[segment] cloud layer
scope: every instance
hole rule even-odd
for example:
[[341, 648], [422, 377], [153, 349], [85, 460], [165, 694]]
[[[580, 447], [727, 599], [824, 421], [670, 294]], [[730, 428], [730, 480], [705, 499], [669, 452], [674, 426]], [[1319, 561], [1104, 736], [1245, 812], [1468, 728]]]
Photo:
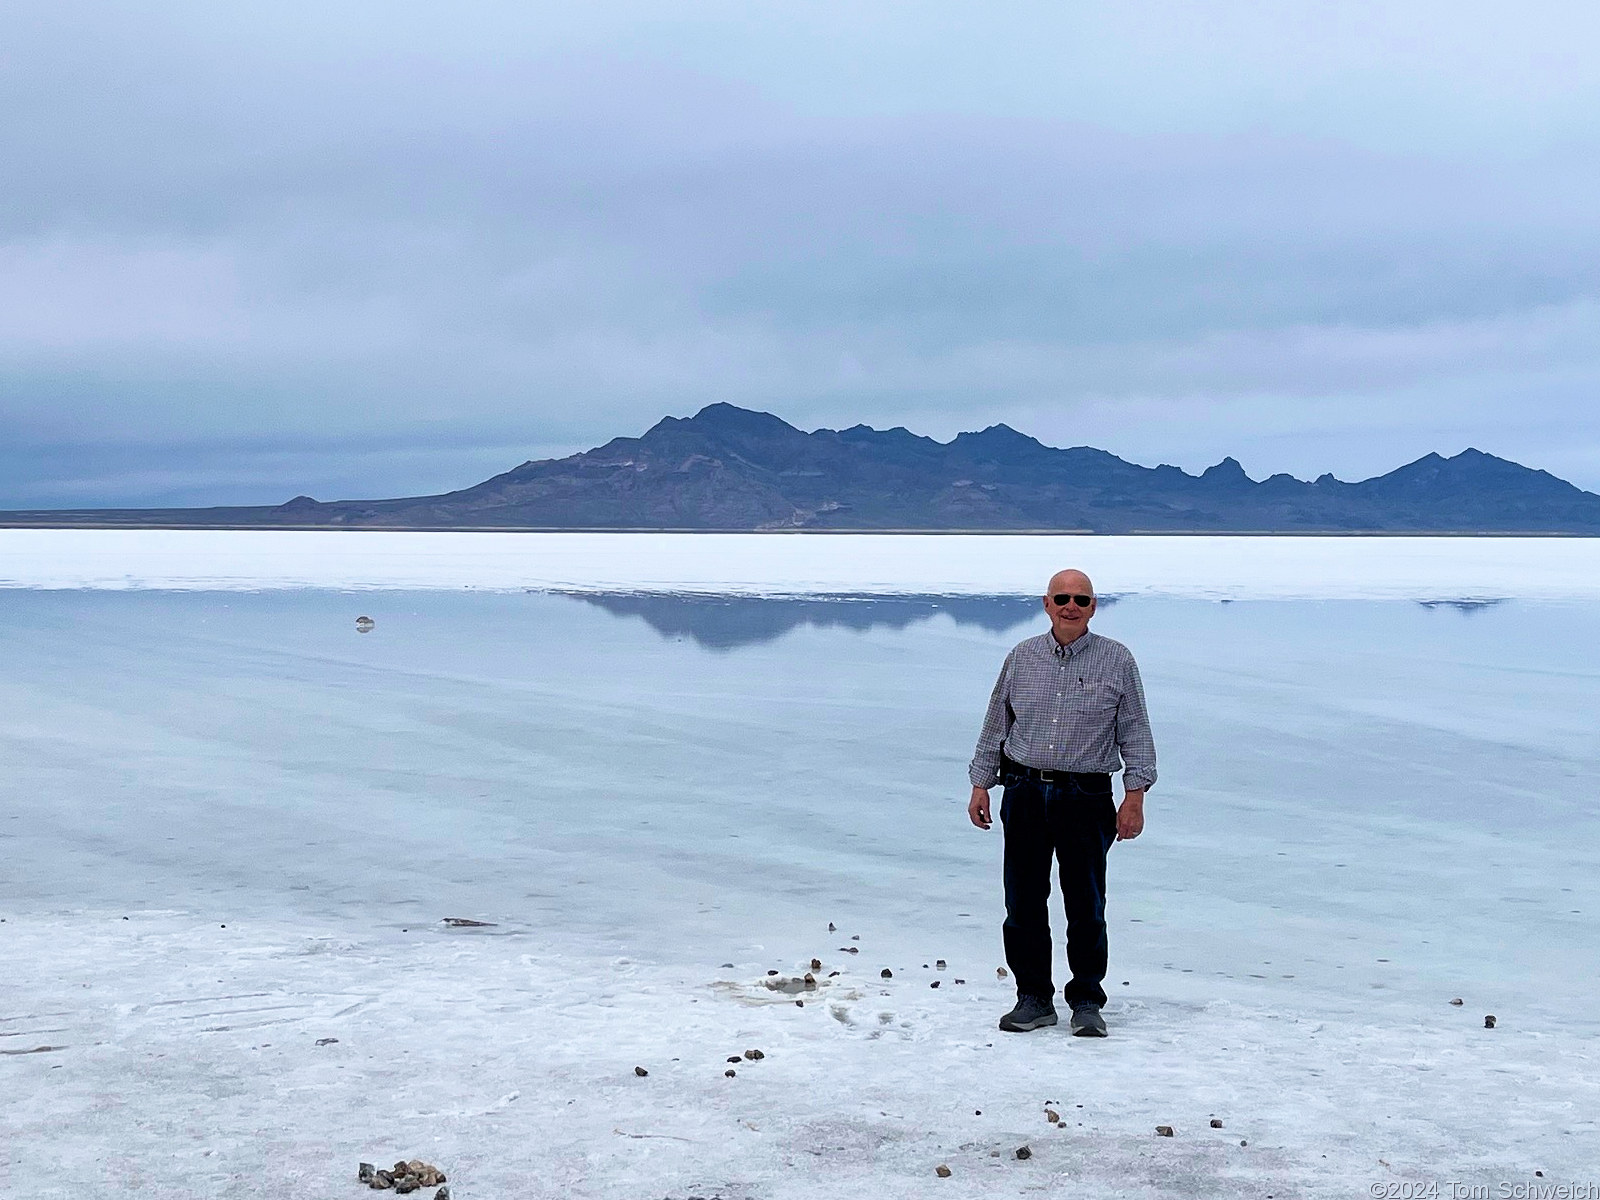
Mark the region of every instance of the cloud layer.
[[801, 426], [897, 423], [941, 437], [1004, 420], [1057, 445], [1093, 443], [1140, 462], [1200, 467], [1232, 452], [1257, 477], [1279, 470], [1357, 478], [1471, 444], [1600, 488], [1600, 228], [1600, 69], [1582, 49], [1600, 34], [1600, 10], [1580, 4], [1371, 4], [1151, 4], [1109, 5], [660, 5], [293, 5], [255, 12], [197, 4], [11, 6], [1, 18], [0, 157], [8, 166], [0, 229], [0, 505], [239, 502], [427, 492], [466, 484], [527, 458], [570, 452], [720, 399], [770, 410]]

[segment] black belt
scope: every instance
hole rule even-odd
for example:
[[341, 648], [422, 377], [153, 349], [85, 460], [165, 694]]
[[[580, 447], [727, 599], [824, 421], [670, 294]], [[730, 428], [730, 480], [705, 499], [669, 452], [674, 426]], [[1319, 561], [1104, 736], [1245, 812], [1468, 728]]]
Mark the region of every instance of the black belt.
[[1002, 777], [1009, 775], [1020, 777], [1031, 781], [1048, 784], [1068, 782], [1101, 784], [1106, 788], [1110, 788], [1111, 774], [1102, 772], [1076, 772], [1056, 770], [1044, 770], [1030, 767], [1003, 757], [1002, 764]]

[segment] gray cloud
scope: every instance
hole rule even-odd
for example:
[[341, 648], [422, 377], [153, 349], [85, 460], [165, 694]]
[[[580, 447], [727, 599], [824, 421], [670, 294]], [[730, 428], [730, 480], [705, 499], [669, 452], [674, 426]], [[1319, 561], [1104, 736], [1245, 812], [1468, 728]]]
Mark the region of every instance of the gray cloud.
[[1094, 443], [1136, 460], [1198, 467], [1232, 452], [1252, 470], [1359, 477], [1471, 443], [1600, 487], [1600, 235], [1591, 203], [1600, 182], [1600, 69], [1581, 49], [1600, 29], [1591, 6], [1442, 4], [1150, 4], [1109, 5], [629, 5], [286, 5], [266, 13], [193, 4], [12, 6], [0, 22], [8, 62], [0, 77], [0, 441], [0, 505], [225, 502], [429, 491], [466, 484], [527, 457], [569, 452], [719, 399], [769, 409], [800, 425], [900, 424], [941, 437], [1003, 419], [1056, 444]]

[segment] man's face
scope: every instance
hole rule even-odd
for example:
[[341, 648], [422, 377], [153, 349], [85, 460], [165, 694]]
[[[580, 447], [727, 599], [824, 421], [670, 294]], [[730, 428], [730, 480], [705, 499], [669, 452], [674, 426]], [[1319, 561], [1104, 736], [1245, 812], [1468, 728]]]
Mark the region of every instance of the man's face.
[[[1065, 644], [1074, 640], [1085, 632], [1094, 613], [1096, 601], [1092, 584], [1085, 574], [1075, 571], [1063, 571], [1052, 577], [1043, 600], [1044, 607], [1051, 620], [1053, 632], [1058, 642]], [[1078, 603], [1082, 599], [1087, 599], [1087, 605]], [[1060, 604], [1056, 602], [1058, 598], [1066, 602]]]

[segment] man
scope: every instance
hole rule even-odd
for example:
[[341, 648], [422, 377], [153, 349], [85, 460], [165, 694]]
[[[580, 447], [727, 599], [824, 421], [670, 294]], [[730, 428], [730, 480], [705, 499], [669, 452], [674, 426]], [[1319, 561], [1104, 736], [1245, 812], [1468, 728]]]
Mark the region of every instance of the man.
[[[1063, 995], [1072, 1010], [1071, 1031], [1078, 1036], [1105, 1036], [1103, 979], [1106, 973], [1105, 874], [1107, 853], [1113, 841], [1136, 838], [1144, 828], [1144, 794], [1157, 778], [1155, 754], [1138, 668], [1125, 645], [1087, 630], [1097, 604], [1092, 583], [1083, 572], [1068, 569], [1053, 576], [1042, 602], [1052, 624], [1049, 632], [1020, 642], [1008, 653], [993, 691], [969, 772], [973, 787], [968, 812], [974, 826], [991, 828], [990, 788], [998, 781], [1005, 787], [999, 815], [1004, 829], [1005, 952], [1019, 995], [1016, 1006], [999, 1021], [1001, 1030], [1022, 1032], [1056, 1024], [1049, 911], [1051, 861], [1058, 860], [1067, 922], [1067, 959], [1071, 974]], [[1124, 800], [1114, 807], [1110, 773], [1123, 767]]]

